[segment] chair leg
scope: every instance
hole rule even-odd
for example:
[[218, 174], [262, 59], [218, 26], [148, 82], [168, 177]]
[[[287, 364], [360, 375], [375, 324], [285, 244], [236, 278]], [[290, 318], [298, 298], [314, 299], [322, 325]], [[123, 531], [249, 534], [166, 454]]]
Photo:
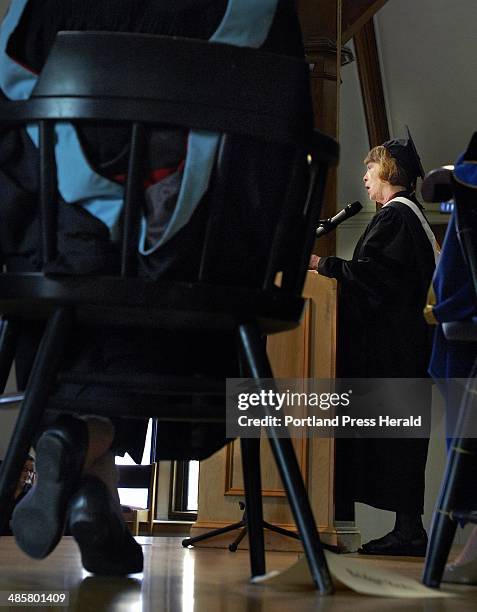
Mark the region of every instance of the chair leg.
[[73, 318], [71, 310], [65, 307], [60, 307], [53, 314], [49, 320], [34, 362], [23, 401], [5, 457], [0, 469], [0, 534], [4, 530], [9, 518], [13, 502], [14, 493], [26, 456], [29, 452], [32, 441], [40, 426], [42, 417], [47, 403], [49, 391], [60, 366], [63, 351], [68, 339], [73, 323]]
[[139, 527], [140, 523], [139, 518], [139, 514], [137, 511], [133, 511], [132, 530], [132, 532], [134, 536], [138, 536], [139, 534]]
[[153, 536], [154, 519], [153, 515], [153, 511], [150, 507], [150, 509], [148, 509], [147, 526], [147, 532], [149, 536]]
[[247, 519], [246, 523], [248, 533], [251, 570], [253, 577], [265, 574], [266, 569], [265, 562], [264, 541], [263, 514], [261, 486], [260, 461], [260, 439], [255, 439], [241, 438], [241, 449], [245, 496]]
[[[333, 585], [319, 537], [308, 496], [290, 438], [280, 438], [275, 426], [268, 426], [268, 434], [271, 447], [303, 545], [313, 580], [322, 594], [333, 594]], [[257, 324], [247, 323], [239, 326], [239, 342], [251, 376], [256, 379], [272, 379], [273, 375]]]
[[443, 573], [450, 549], [452, 545], [457, 527], [457, 523], [439, 509], [435, 511], [431, 528], [423, 576], [423, 583], [429, 587], [439, 587], [441, 582]]
[[19, 330], [19, 323], [14, 320], [3, 318], [0, 324], [0, 394], [4, 392], [14, 359]]
[[477, 496], [475, 489], [475, 476], [477, 465], [477, 439], [465, 437], [474, 430], [475, 412], [477, 405], [477, 388], [475, 376], [477, 368], [474, 364], [473, 371], [466, 385], [459, 411], [459, 416], [454, 435], [455, 436], [449, 455], [433, 519], [423, 575], [423, 583], [430, 587], [439, 587], [444, 569], [454, 537], [457, 525], [457, 521], [452, 517], [452, 512], [458, 510], [470, 510], [476, 508]]
[[438, 498], [431, 528], [423, 576], [423, 583], [430, 587], [439, 587], [457, 527], [457, 521], [452, 518], [452, 510], [467, 510], [475, 505], [476, 497], [472, 487], [475, 481], [475, 470], [477, 466], [477, 451], [475, 439], [460, 438], [455, 441], [450, 452], [443, 479], [443, 484]]

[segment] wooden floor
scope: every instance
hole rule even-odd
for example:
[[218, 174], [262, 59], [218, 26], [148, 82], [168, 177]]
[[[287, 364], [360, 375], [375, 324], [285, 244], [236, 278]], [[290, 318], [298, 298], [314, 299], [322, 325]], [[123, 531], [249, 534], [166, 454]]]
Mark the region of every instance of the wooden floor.
[[[12, 537], [5, 537], [0, 540], [0, 591], [44, 590], [67, 590], [70, 597], [68, 609], [80, 612], [122, 611], [145, 612], [210, 612], [214, 611], [241, 612], [297, 612], [308, 611], [331, 612], [393, 612], [397, 611], [448, 612], [468, 612], [477, 610], [477, 587], [453, 587], [457, 597], [439, 600], [433, 599], [409, 600], [369, 597], [342, 591], [331, 597], [320, 597], [315, 591], [285, 592], [263, 586], [253, 585], [248, 582], [248, 552], [239, 550], [235, 554], [225, 550], [207, 548], [186, 550], [181, 547], [181, 538], [173, 537], [137, 538], [143, 546], [145, 558], [145, 572], [132, 577], [115, 579], [89, 576], [81, 567], [78, 550], [73, 538], [65, 537], [51, 556], [42, 561], [31, 560], [18, 550]], [[411, 559], [402, 560], [381, 558], [371, 560], [384, 568], [396, 570], [405, 575], [419, 578], [423, 562]], [[297, 559], [296, 553], [267, 553], [267, 571], [285, 569]], [[60, 610], [58, 606], [37, 609]]]

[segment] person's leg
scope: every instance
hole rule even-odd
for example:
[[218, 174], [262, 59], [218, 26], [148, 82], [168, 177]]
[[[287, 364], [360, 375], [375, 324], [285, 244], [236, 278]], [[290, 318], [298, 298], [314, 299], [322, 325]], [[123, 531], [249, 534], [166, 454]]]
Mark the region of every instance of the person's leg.
[[425, 556], [427, 547], [427, 535], [422, 522], [421, 514], [417, 512], [406, 512], [400, 511], [396, 513], [395, 524], [393, 530], [384, 536], [378, 539], [372, 540], [361, 547], [358, 552], [362, 554], [375, 555], [410, 556]]
[[[143, 559], [142, 548], [134, 539], [124, 521], [117, 491], [110, 477], [115, 471], [113, 453], [109, 453], [95, 463], [93, 467], [84, 477], [80, 486], [70, 499], [68, 522], [70, 533], [75, 539], [80, 549], [83, 567], [90, 572], [101, 575], [124, 575], [141, 572], [143, 568]], [[109, 485], [104, 481], [109, 479]]]
[[464, 548], [455, 560], [450, 564], [446, 565], [443, 577], [443, 582], [450, 582], [466, 584], [477, 584], [477, 526], [475, 526]]
[[477, 559], [477, 527], [474, 528], [464, 548], [455, 560], [453, 564], [460, 565], [474, 561]]
[[401, 536], [403, 540], [410, 540], [421, 537], [425, 531], [423, 526], [421, 513], [416, 512], [396, 512], [395, 524], [393, 531]]
[[[12, 517], [12, 527], [17, 543], [24, 552], [35, 558], [44, 558], [55, 548], [63, 533], [69, 499], [79, 485], [85, 462], [94, 460], [101, 444], [97, 445], [95, 426], [88, 426], [84, 420], [63, 415], [47, 428], [39, 437], [35, 447], [37, 476], [35, 485], [15, 508]], [[90, 430], [93, 439], [92, 454], [89, 445]]]
[[111, 448], [114, 438], [114, 428], [108, 419], [95, 416], [88, 416], [83, 418], [61, 417], [40, 436], [37, 445], [37, 483], [30, 492], [17, 506], [13, 515], [12, 530], [21, 549], [33, 558], [43, 558], [51, 553], [61, 538], [68, 514], [70, 531], [79, 545], [85, 569], [94, 573], [123, 575], [142, 571], [143, 561], [141, 548], [132, 537], [123, 520], [117, 490], [117, 473]]
[[83, 470], [86, 473], [98, 459], [108, 452], [112, 445], [114, 437], [114, 427], [109, 419], [91, 415], [80, 417], [86, 424], [88, 435], [88, 445], [84, 459]]
[[94, 476], [103, 482], [108, 488], [111, 495], [120, 507], [120, 503], [118, 491], [118, 471], [115, 464], [115, 457], [112, 451], [109, 450], [101, 456], [84, 471], [84, 475]]
[[124, 521], [117, 487], [118, 474], [112, 449], [114, 438], [114, 428], [109, 420], [94, 416], [84, 418], [88, 426], [89, 440], [88, 450], [85, 460], [81, 484], [70, 500], [68, 521], [69, 529], [80, 549], [83, 567], [94, 574], [111, 575], [123, 575], [140, 572], [143, 568], [143, 559], [142, 548], [133, 538]]
[[18, 544], [28, 554], [36, 558], [43, 558], [51, 552], [58, 542], [63, 532], [69, 499], [80, 483], [82, 475], [94, 466], [107, 452], [111, 446], [114, 436], [114, 429], [109, 419], [93, 416], [78, 418], [64, 415], [60, 417], [40, 435], [36, 444], [36, 464], [37, 476], [36, 483], [24, 498], [15, 507], [12, 519], [12, 528]]

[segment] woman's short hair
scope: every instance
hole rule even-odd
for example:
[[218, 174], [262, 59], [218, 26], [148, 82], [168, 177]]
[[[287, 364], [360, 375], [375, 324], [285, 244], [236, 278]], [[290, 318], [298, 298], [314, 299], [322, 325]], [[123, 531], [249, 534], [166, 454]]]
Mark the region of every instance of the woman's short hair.
[[394, 157], [390, 153], [386, 147], [380, 145], [371, 149], [364, 160], [365, 165], [371, 162], [377, 163], [379, 166], [379, 178], [382, 180], [387, 182], [392, 185], [403, 186], [408, 188], [415, 187], [415, 184], [410, 180], [406, 171], [402, 168]]

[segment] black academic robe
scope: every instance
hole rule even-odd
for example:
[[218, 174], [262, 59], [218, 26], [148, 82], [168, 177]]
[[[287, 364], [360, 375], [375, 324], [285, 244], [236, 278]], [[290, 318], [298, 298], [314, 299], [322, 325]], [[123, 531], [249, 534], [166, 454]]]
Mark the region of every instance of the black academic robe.
[[[392, 202], [377, 212], [360, 238], [350, 261], [335, 257], [322, 257], [318, 269], [320, 274], [335, 278], [339, 281], [338, 375], [343, 378], [421, 378], [427, 376], [430, 344], [429, 331], [422, 314], [434, 268], [434, 256], [431, 244], [414, 212], [403, 203]], [[360, 439], [362, 440], [337, 440], [337, 494], [341, 500], [357, 501], [390, 511], [423, 512], [424, 477], [428, 439]], [[397, 195], [412, 199], [409, 193], [402, 192]]]

